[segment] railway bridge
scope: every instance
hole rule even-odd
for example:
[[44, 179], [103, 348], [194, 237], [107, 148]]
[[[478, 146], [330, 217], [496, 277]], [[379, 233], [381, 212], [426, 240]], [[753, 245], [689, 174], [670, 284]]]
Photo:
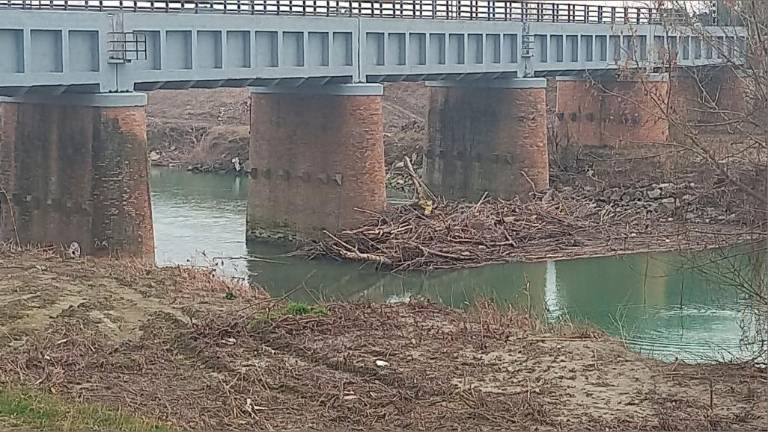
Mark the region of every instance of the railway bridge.
[[671, 70], [707, 70], [719, 92], [725, 87], [738, 101], [738, 80], [717, 67], [745, 61], [746, 29], [686, 22], [684, 17], [648, 8], [487, 0], [147, 0], [0, 0], [0, 241], [17, 240], [23, 243], [80, 243], [87, 253], [152, 257], [154, 248], [148, 180], [145, 92], [157, 89], [248, 87], [251, 91], [251, 163], [247, 232], [254, 237], [332, 231], [355, 226], [367, 211], [379, 211], [386, 205], [381, 99], [383, 82], [424, 81], [431, 87], [428, 142], [424, 178], [436, 191], [454, 198], [471, 198], [487, 193], [504, 198], [548, 188], [547, 92], [556, 92], [559, 127], [575, 139], [604, 143], [608, 140], [667, 141], [670, 127], [656, 114], [649, 99], [656, 91], [695, 102], [703, 88]]

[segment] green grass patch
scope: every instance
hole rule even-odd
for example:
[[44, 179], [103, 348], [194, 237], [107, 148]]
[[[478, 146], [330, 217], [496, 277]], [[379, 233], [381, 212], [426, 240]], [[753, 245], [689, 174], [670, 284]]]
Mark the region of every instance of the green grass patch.
[[72, 432], [99, 431], [122, 432], [168, 432], [175, 431], [171, 427], [152, 421], [121, 413], [115, 410], [96, 405], [67, 402], [55, 396], [38, 392], [10, 389], [0, 389], [0, 426], [23, 427], [35, 430]]
[[314, 305], [310, 305], [303, 303], [291, 302], [281, 308], [264, 313], [255, 314], [252, 320], [248, 321], [247, 328], [250, 331], [257, 332], [265, 329], [271, 326], [274, 321], [286, 316], [326, 316], [330, 313], [327, 308], [323, 306]]
[[303, 316], [307, 315], [320, 316], [324, 316], [328, 315], [328, 309], [322, 306], [310, 305], [307, 304], [292, 302], [285, 306], [282, 315]]

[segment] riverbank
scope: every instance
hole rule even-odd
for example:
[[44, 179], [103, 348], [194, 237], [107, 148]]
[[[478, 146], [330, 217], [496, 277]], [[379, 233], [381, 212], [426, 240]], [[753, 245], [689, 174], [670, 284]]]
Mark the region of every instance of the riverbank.
[[[55, 251], [16, 253], [0, 252], [0, 390], [0, 424], [33, 428], [41, 423], [34, 410], [3, 410], [2, 400], [27, 401], [21, 394], [45, 395], [65, 404], [82, 404], [131, 417], [126, 423], [163, 425], [170, 430], [338, 429], [369, 430], [432, 430], [441, 429], [490, 430], [721, 429], [752, 430], [768, 427], [768, 379], [764, 372], [744, 365], [703, 365], [667, 364], [637, 356], [604, 334], [567, 323], [548, 327], [523, 314], [502, 312], [488, 304], [478, 304], [471, 311], [461, 312], [422, 302], [382, 305], [360, 304], [330, 304], [319, 306], [292, 304], [213, 277], [209, 271], [173, 268], [158, 269], [134, 263], [60, 259]], [[67, 430], [64, 425], [48, 424], [50, 430]]]

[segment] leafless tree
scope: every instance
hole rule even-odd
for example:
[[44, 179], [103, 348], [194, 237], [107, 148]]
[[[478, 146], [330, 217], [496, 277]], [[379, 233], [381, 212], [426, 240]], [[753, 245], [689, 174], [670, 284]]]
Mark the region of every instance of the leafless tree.
[[[719, 0], [711, 2], [699, 2], [699, 8], [695, 9], [681, 1], [667, 2], [670, 6], [688, 12], [662, 24], [667, 28], [683, 27], [691, 35], [688, 41], [697, 40], [714, 51], [714, 55], [723, 62], [718, 68], [684, 69], [677, 66], [678, 52], [668, 51], [663, 53], [662, 72], [669, 73], [672, 79], [665, 95], [653, 95], [654, 103], [661, 116], [668, 120], [674, 132], [671, 136], [673, 144], [695, 155], [704, 167], [723, 180], [726, 192], [721, 195], [721, 205], [739, 205], [748, 210], [748, 228], [757, 234], [752, 244], [735, 248], [716, 250], [693, 264], [700, 273], [724, 286], [736, 289], [749, 306], [743, 311], [744, 342], [759, 359], [768, 363], [768, 280], [765, 267], [766, 253], [765, 234], [768, 222], [768, 2], [761, 0]], [[675, 91], [697, 95], [697, 99], [683, 102]], [[721, 30], [718, 37], [705, 29], [710, 25], [716, 25]], [[739, 28], [747, 30], [744, 38]]]
[[[688, 264], [709, 279], [737, 290], [749, 306], [744, 312], [745, 341], [763, 362], [768, 362], [768, 280], [765, 267], [768, 224], [768, 0], [671, 1], [654, 0], [647, 3], [658, 11], [658, 19], [663, 31], [645, 42], [652, 50], [639, 56], [635, 44], [642, 35], [629, 35], [630, 45], [622, 45], [624, 63], [617, 73], [618, 79], [629, 78], [645, 89], [641, 101], [605, 85], [605, 77], [594, 77], [592, 84], [613, 98], [621, 98], [649, 116], [669, 124], [669, 139], [664, 143], [632, 143], [638, 146], [652, 144], [667, 150], [652, 155], [658, 159], [674, 157], [679, 162], [674, 168], [695, 173], [708, 184], [706, 193], [710, 205], [737, 210], [742, 233], [752, 233], [750, 244], [746, 247], [725, 248], [698, 256]], [[679, 60], [690, 60], [700, 55], [704, 59], [711, 56], [720, 60], [717, 66], [686, 68], [680, 66]], [[663, 84], [649, 78], [649, 72], [669, 77]], [[719, 29], [712, 33], [713, 25]]]

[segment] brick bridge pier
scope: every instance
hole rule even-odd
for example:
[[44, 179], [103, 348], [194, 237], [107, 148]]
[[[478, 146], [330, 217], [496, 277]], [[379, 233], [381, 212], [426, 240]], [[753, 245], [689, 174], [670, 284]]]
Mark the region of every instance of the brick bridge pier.
[[68, 244], [78, 242], [84, 254], [154, 258], [154, 242], [149, 189], [145, 107], [147, 95], [136, 93], [123, 94], [91, 94], [36, 97], [0, 98], [0, 227], [0, 241], [18, 241], [22, 244]]
[[[145, 95], [137, 93], [1, 98], [0, 106], [0, 240], [42, 244], [78, 242], [85, 254], [153, 258], [154, 247], [148, 179]], [[386, 205], [381, 84], [338, 84], [314, 87], [251, 87], [250, 187], [247, 218], [248, 238], [313, 237], [358, 226], [372, 212], [380, 212]], [[501, 198], [526, 197], [549, 188], [547, 132], [547, 85], [544, 77], [487, 81], [431, 82], [424, 181], [437, 193], [453, 199], [476, 199], [485, 194]], [[685, 75], [648, 75], [639, 78], [590, 80], [574, 77], [559, 77], [556, 81], [556, 114], [555, 129], [560, 138], [586, 145], [617, 145], [623, 142], [647, 143], [674, 140], [675, 129], [658, 105], [674, 106], [679, 119], [695, 120], [704, 96], [717, 97], [735, 111], [745, 102], [738, 76], [714, 69], [701, 81]]]
[[377, 84], [340, 84], [305, 89], [268, 87], [251, 88], [250, 183], [247, 220], [248, 238], [289, 238], [295, 235], [319, 236], [324, 229], [332, 232], [354, 227], [369, 215], [363, 211], [382, 211], [386, 204], [382, 103], [383, 86]]
[[428, 146], [425, 154], [424, 177], [427, 184], [434, 192], [453, 199], [477, 199], [486, 193], [492, 196], [509, 199], [516, 196], [527, 197], [530, 192], [546, 190], [549, 186], [549, 170], [547, 145], [546, 78], [525, 78], [490, 82], [459, 83], [441, 82], [430, 83], [430, 99], [428, 119]]
[[700, 135], [718, 131], [712, 124], [722, 122], [723, 118], [716, 112], [744, 113], [746, 109], [744, 82], [731, 67], [708, 67], [710, 68], [680, 69], [671, 74], [647, 74], [637, 73], [629, 77], [619, 78], [612, 76], [594, 79], [566, 76], [556, 78], [555, 132], [561, 143], [588, 146], [616, 146], [624, 144], [635, 145], [685, 140], [678, 122], [688, 124]]

